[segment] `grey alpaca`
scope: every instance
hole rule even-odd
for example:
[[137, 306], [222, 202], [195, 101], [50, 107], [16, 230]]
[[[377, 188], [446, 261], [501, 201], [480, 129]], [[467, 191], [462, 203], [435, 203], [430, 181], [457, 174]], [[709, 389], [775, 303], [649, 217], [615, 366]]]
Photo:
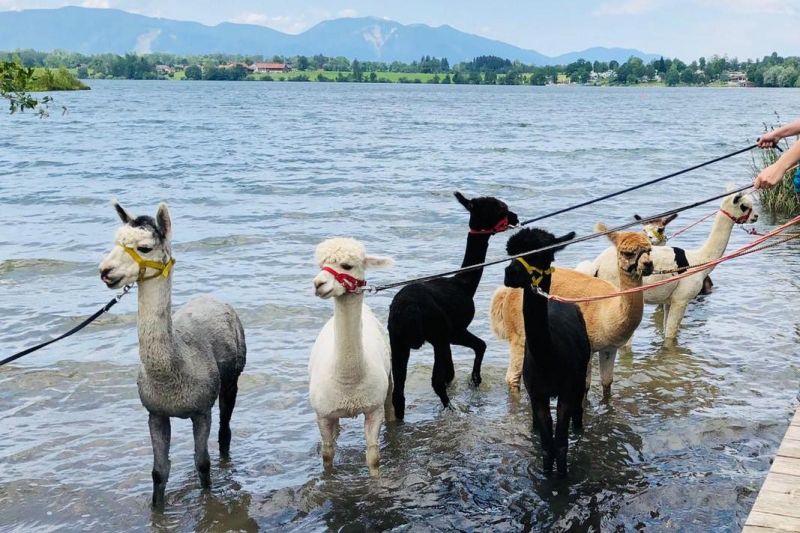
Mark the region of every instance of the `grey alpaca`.
[[140, 366], [137, 382], [141, 401], [149, 413], [149, 426], [154, 455], [152, 504], [155, 509], [163, 509], [170, 468], [169, 452], [171, 436], [170, 417], [191, 418], [193, 425], [195, 465], [203, 488], [207, 490], [211, 486], [208, 446], [212, 408], [218, 396], [220, 415], [219, 446], [221, 458], [228, 459], [231, 438], [230, 421], [238, 389], [238, 378], [246, 364], [246, 348], [243, 327], [234, 309], [229, 305], [208, 297], [195, 298], [172, 315], [171, 304], [172, 260], [171, 247], [171, 220], [166, 204], [160, 203], [155, 219], [148, 216], [135, 217], [114, 201], [115, 208], [124, 225], [116, 232], [115, 246], [99, 265], [101, 280], [112, 290], [131, 283], [138, 282], [138, 327]]

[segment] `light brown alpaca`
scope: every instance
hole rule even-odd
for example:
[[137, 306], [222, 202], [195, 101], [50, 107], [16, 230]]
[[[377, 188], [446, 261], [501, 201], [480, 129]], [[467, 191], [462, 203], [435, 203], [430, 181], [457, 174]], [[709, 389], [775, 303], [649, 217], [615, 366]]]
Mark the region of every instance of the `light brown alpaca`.
[[[599, 361], [601, 381], [603, 387], [604, 397], [608, 397], [613, 379], [613, 368], [618, 348], [624, 345], [641, 321], [644, 307], [643, 294], [640, 292], [596, 301], [578, 303], [585, 320], [592, 351], [600, 354]], [[617, 249], [618, 265], [620, 273], [621, 287], [617, 288], [609, 282], [568, 269], [557, 268], [552, 277], [551, 294], [567, 298], [579, 298], [611, 294], [623, 290], [641, 286], [642, 276], [651, 274], [653, 266], [650, 257], [651, 243], [641, 232], [615, 232], [607, 236]], [[522, 307], [522, 290], [500, 287], [494, 293], [490, 307], [490, 321], [493, 332], [497, 337], [509, 341], [510, 354], [506, 380], [510, 388], [519, 389], [524, 357], [525, 335]], [[594, 230], [600, 232], [607, 231], [606, 225], [598, 224]], [[591, 364], [587, 373], [587, 391], [591, 376]]]

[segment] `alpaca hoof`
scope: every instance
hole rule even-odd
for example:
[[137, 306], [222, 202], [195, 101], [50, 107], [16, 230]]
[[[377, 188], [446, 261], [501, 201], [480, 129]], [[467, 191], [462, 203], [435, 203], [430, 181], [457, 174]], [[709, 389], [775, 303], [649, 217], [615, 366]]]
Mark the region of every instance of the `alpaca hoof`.
[[471, 378], [471, 383], [476, 387], [480, 386], [482, 382], [482, 378], [481, 378], [480, 374], [473, 374]]
[[603, 385], [603, 402], [608, 403], [611, 399], [611, 384], [607, 384], [609, 385]]

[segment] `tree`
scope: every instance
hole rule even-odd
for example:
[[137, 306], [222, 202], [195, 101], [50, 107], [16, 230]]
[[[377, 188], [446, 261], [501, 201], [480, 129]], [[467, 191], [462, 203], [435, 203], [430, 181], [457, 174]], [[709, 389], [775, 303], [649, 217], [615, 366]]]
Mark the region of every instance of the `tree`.
[[680, 82], [680, 73], [677, 68], [677, 67], [674, 63], [667, 72], [665, 78], [665, 82], [667, 86], [677, 86]]
[[296, 62], [296, 66], [298, 70], [303, 71], [307, 70], [310, 64], [309, 59], [305, 56], [300, 55], [302, 56], [298, 56]]
[[191, 65], [185, 68], [184, 74], [186, 79], [193, 80], [201, 80], [203, 76], [202, 75], [202, 70], [199, 65]]
[[615, 60], [611, 60], [609, 63], [609, 68], [612, 70], [616, 70], [618, 69], [620, 65], [618, 64], [620, 63]]
[[358, 60], [354, 59], [352, 63], [352, 81], [357, 82], [363, 82], [363, 70]]
[[33, 79], [34, 69], [23, 67], [19, 62], [3, 61], [0, 65], [0, 97], [9, 101], [9, 110], [12, 114], [18, 111], [33, 110], [41, 117], [48, 116], [47, 107], [52, 100], [48, 95], [40, 100], [30, 95], [27, 90]]
[[376, 83], [377, 81], [377, 74], [375, 71], [371, 71], [369, 75], [369, 81], [372, 83]]
[[449, 72], [450, 68], [449, 63], [447, 58], [442, 58], [441, 60], [440, 67], [441, 71], [447, 73], [445, 72]]

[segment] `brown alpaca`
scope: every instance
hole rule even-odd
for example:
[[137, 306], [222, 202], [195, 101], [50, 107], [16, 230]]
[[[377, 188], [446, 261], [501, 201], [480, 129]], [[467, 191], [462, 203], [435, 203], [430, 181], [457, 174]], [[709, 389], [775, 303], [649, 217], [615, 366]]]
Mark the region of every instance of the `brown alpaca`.
[[[613, 379], [613, 368], [618, 348], [624, 345], [641, 321], [644, 307], [643, 294], [641, 292], [597, 301], [578, 303], [585, 320], [592, 351], [599, 353], [600, 374], [604, 397], [608, 397]], [[551, 294], [566, 298], [579, 298], [611, 294], [623, 290], [641, 286], [642, 276], [651, 274], [653, 266], [650, 257], [651, 243], [641, 232], [615, 232], [608, 235], [609, 240], [616, 246], [621, 284], [619, 289], [609, 282], [568, 269], [557, 268], [552, 276]], [[506, 380], [510, 388], [519, 389], [524, 357], [525, 336], [522, 309], [522, 290], [500, 287], [494, 293], [490, 307], [490, 321], [493, 332], [498, 338], [509, 341], [510, 354]], [[598, 224], [594, 230], [600, 232], [607, 231], [606, 225]], [[587, 372], [587, 391], [591, 376], [591, 364]]]

